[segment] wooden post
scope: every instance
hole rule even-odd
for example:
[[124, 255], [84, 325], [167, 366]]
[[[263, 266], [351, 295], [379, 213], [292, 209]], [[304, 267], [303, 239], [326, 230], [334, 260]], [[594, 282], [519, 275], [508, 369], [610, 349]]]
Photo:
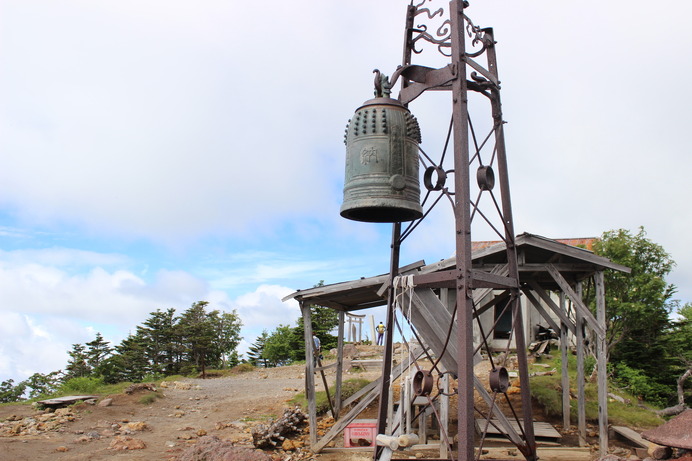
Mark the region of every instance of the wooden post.
[[410, 368], [407, 368], [405, 377], [402, 374], [402, 378], [404, 388], [402, 389], [404, 397], [405, 427], [404, 433], [412, 433], [412, 417], [411, 394], [411, 387], [410, 372]]
[[[598, 385], [599, 417], [599, 443], [601, 456], [605, 456], [608, 452], [608, 413], [607, 404], [608, 398], [607, 368], [607, 351], [606, 334], [598, 335], [597, 344], [597, 359], [598, 373], [597, 377]], [[597, 319], [603, 330], [606, 331], [605, 292], [603, 271], [597, 271], [594, 275], [596, 297]]]
[[[563, 322], [561, 322], [560, 334], [561, 364], [562, 405], [563, 415], [563, 429], [569, 429], [571, 425], [570, 420], [570, 391], [569, 387], [570, 383], [568, 371], [568, 326]], [[566, 297], [564, 292], [560, 292], [560, 309], [566, 313]]]
[[310, 441], [311, 445], [317, 444], [317, 429], [316, 406], [315, 389], [313, 353], [314, 346], [312, 336], [312, 329], [310, 308], [301, 301], [300, 306], [303, 318], [306, 361], [306, 395], [308, 402], [308, 410]]
[[348, 336], [347, 341], [349, 342], [353, 342], [352, 339], [351, 330], [352, 320], [350, 314], [347, 318], [348, 324], [346, 328]]
[[448, 458], [448, 446], [446, 438], [450, 439], [452, 438], [449, 433], [449, 396], [444, 394], [449, 394], [449, 374], [444, 374], [442, 381], [443, 394], [440, 398], [440, 458]]
[[374, 345], [376, 344], [376, 336], [375, 323], [374, 316], [370, 314], [370, 330], [371, 336], [370, 341], [371, 339], [371, 344]]
[[387, 419], [387, 425], [386, 434], [392, 434], [394, 429], [393, 426], [393, 417], [394, 413], [393, 408], [394, 404], [393, 393], [393, 380], [388, 389], [388, 396]]
[[337, 355], [335, 401], [335, 418], [338, 419], [342, 403], [342, 390], [343, 368], [343, 357], [345, 313], [342, 311], [338, 311], [338, 334]]
[[[578, 410], [578, 433], [580, 446], [586, 446], [586, 421], [585, 398], [585, 383], [584, 360], [584, 330], [585, 322], [580, 309], [575, 309], [576, 319], [577, 370]], [[581, 301], [582, 287], [581, 282], [577, 282], [577, 295]], [[576, 305], [577, 300], [572, 300]]]

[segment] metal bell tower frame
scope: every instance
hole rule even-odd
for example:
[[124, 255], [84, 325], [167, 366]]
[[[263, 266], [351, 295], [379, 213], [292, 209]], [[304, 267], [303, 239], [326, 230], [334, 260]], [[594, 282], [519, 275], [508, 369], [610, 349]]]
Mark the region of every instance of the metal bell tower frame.
[[[452, 96], [452, 116], [447, 141], [439, 162], [432, 161], [424, 152], [420, 159], [426, 168], [424, 178], [427, 194], [423, 202], [425, 212], [420, 220], [409, 223], [402, 232], [402, 223], [393, 223], [390, 281], [387, 319], [390, 326], [395, 316], [394, 279], [398, 274], [400, 245], [438, 203], [449, 201], [454, 210], [456, 249], [456, 267], [452, 270], [414, 276], [415, 287], [448, 288], [456, 291], [456, 318], [458, 393], [457, 411], [458, 425], [458, 461], [475, 460], [474, 447], [483, 444], [491, 420], [498, 419], [503, 430], [528, 461], [536, 460], [526, 348], [520, 304], [520, 286], [510, 194], [494, 36], [492, 28], [478, 28], [466, 14], [468, 1], [452, 0], [447, 8], [430, 8], [431, 0], [408, 5], [403, 63], [392, 76], [392, 85], [401, 80], [400, 102], [406, 105], [428, 90], [450, 91]], [[514, 338], [518, 359], [518, 372], [521, 384], [521, 412], [515, 410], [506, 392], [508, 387], [505, 363], [494, 363], [488, 343], [493, 332], [481, 329], [473, 290], [484, 289], [500, 290], [509, 301], [504, 309], [511, 309], [512, 323], [509, 344]], [[493, 273], [472, 268], [472, 223], [481, 221], [491, 228], [506, 246], [506, 268]], [[390, 380], [393, 334], [389, 330], [386, 337], [381, 396], [378, 418], [378, 433], [385, 434]], [[469, 111], [469, 96], [475, 93], [489, 104], [491, 117], [489, 132], [479, 135]], [[486, 349], [491, 362], [490, 392], [474, 377], [474, 357], [479, 349]], [[440, 69], [416, 65], [412, 61], [425, 50], [448, 56], [450, 63]], [[442, 164], [450, 142], [453, 153], [453, 169], [445, 169]], [[476, 436], [476, 416], [486, 419], [485, 432]], [[474, 345], [473, 323], [477, 321], [481, 331], [480, 345]], [[474, 404], [474, 388], [485, 401], [483, 409]], [[373, 459], [385, 459], [382, 448], [378, 446]], [[447, 175], [453, 175], [453, 189], [446, 184]]]

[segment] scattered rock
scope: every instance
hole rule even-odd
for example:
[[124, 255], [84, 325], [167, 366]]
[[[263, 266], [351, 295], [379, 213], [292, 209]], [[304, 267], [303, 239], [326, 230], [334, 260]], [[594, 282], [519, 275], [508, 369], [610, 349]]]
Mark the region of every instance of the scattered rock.
[[261, 451], [238, 447], [233, 446], [230, 442], [225, 442], [214, 436], [206, 436], [197, 440], [196, 444], [180, 454], [176, 461], [220, 461], [236, 459], [247, 461], [272, 461], [272, 458]]
[[148, 426], [145, 422], [138, 421], [140, 422], [129, 422], [126, 424], [124, 429], [128, 431], [136, 432], [140, 432], [150, 428]]
[[99, 408], [100, 407], [107, 407], [112, 405], [113, 401], [113, 399], [111, 398], [107, 398], [102, 400], [98, 403]]
[[7, 420], [14, 424], [6, 424], [0, 425], [0, 435], [18, 436], [35, 435], [44, 432], [58, 430], [66, 423], [77, 420], [75, 414], [68, 408], [64, 408], [51, 412], [47, 412], [28, 417], [22, 418], [12, 414]]
[[146, 448], [146, 444], [141, 439], [137, 439], [129, 436], [116, 436], [109, 445], [108, 449], [119, 451], [124, 450], [133, 450], [142, 449]]
[[357, 349], [356, 345], [352, 344], [348, 343], [350, 344], [345, 344], [343, 348], [343, 354], [344, 358], [352, 358], [358, 356], [359, 353]]
[[282, 444], [281, 448], [285, 451], [293, 451], [297, 449], [295, 442], [289, 439], [285, 439]]
[[66, 452], [70, 450], [67, 447], [63, 446], [59, 446], [54, 450], [57, 452]]
[[153, 384], [149, 383], [135, 383], [126, 388], [124, 392], [127, 394], [132, 394], [136, 392], [143, 391], [149, 391], [156, 392], [156, 388]]

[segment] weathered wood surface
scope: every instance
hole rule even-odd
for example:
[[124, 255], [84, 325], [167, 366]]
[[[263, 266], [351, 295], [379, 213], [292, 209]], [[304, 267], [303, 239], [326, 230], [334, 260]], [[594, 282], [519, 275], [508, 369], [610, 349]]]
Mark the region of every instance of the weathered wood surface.
[[[600, 325], [587, 306], [582, 302], [581, 293], [574, 292], [569, 284], [554, 266], [547, 264], [546, 267], [553, 280], [559, 285], [561, 290], [570, 298], [577, 311], [583, 316], [589, 326], [601, 337], [605, 337], [606, 333], [604, 328]], [[582, 282], [578, 282], [579, 285]]]
[[622, 426], [612, 426], [612, 429], [617, 436], [619, 436], [629, 442], [633, 445], [648, 448], [648, 442], [642, 438], [640, 434], [634, 430], [628, 427]]
[[[576, 327], [574, 322], [568, 317], [566, 312], [557, 305], [550, 296], [537, 282], [533, 280], [529, 282], [530, 289], [538, 295], [553, 312], [560, 318], [561, 322], [567, 326], [572, 334], [576, 336]], [[523, 289], [524, 294], [530, 299], [533, 305], [539, 304], [533, 295], [531, 291]]]
[[[588, 447], [538, 447], [537, 454], [539, 461], [592, 461], [592, 456]], [[516, 448], [496, 447], [483, 448], [483, 453], [480, 458], [481, 460], [486, 459], [523, 459], [520, 452]]]
[[381, 367], [383, 360], [381, 359], [363, 359], [359, 360], [354, 358], [351, 362], [351, 367], [359, 367], [366, 371], [366, 367]]
[[[563, 416], [563, 428], [568, 430], [571, 426], [571, 419], [570, 414], [571, 410], [570, 403], [570, 380], [568, 370], [568, 326], [561, 322], [560, 335], [561, 369], [562, 404]], [[566, 298], [565, 294], [561, 292], [560, 295], [560, 309], [566, 312]]]
[[[533, 422], [534, 433], [536, 438], [558, 440], [562, 438], [561, 434], [550, 424], [546, 422]], [[493, 419], [488, 427], [487, 434], [489, 436], [504, 436], [505, 432], [497, 429], [501, 426], [499, 420]], [[476, 427], [480, 433], [486, 426], [486, 419], [482, 418], [476, 418]], [[512, 426], [516, 431], [520, 431], [519, 426], [516, 421], [511, 421]]]
[[[599, 413], [599, 451], [602, 457], [608, 454], [608, 400], [607, 369], [607, 340], [605, 334], [597, 337], [597, 375], [598, 391]], [[606, 328], [605, 284], [603, 271], [597, 271], [594, 275], [594, 280], [596, 291], [597, 320], [601, 329], [605, 332]]]
[[46, 406], [57, 406], [68, 405], [80, 401], [88, 400], [93, 399], [98, 399], [100, 396], [92, 395], [78, 395], [74, 396], [66, 396], [50, 399], [39, 401], [36, 403]]

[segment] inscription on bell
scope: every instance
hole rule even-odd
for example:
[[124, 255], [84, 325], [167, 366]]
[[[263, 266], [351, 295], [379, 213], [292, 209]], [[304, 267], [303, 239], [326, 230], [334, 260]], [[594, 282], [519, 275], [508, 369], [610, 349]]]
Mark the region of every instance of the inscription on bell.
[[361, 165], [367, 165], [372, 162], [379, 163], [378, 154], [377, 148], [373, 146], [374, 147], [368, 147], [364, 148], [361, 152]]

